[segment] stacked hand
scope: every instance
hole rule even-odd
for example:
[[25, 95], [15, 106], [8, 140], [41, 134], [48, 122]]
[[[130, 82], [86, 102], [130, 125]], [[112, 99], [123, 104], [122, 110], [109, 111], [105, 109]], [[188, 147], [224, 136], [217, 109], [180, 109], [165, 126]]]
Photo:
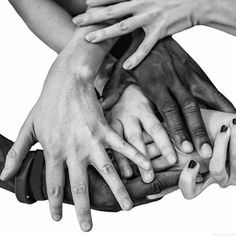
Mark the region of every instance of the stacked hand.
[[128, 74], [122, 67], [123, 61], [131, 54], [133, 50], [142, 38], [141, 34], [137, 32], [129, 49], [116, 65], [115, 70], [112, 77], [104, 89], [103, 96], [104, 100], [102, 104], [105, 109], [108, 109], [116, 103], [123, 90], [130, 84], [137, 83], [146, 97], [151, 101], [161, 114], [165, 122], [166, 127], [171, 137], [182, 151], [189, 153], [193, 151], [194, 147], [203, 158], [210, 158], [212, 154], [211, 142], [209, 138], [200, 112], [199, 103], [203, 104], [209, 108], [233, 113], [235, 109], [231, 103], [216, 89], [207, 76], [192, 58], [171, 38], [167, 38], [159, 42], [145, 60], [134, 70]]
[[206, 3], [201, 1], [185, 0], [168, 0], [164, 1], [160, 0], [132, 0], [128, 1], [120, 0], [90, 0], [86, 2], [89, 7], [96, 7], [97, 9], [91, 12], [87, 12], [74, 18], [74, 23], [75, 23], [81, 26], [95, 24], [114, 19], [119, 19], [120, 21], [108, 27], [90, 33], [85, 37], [90, 42], [95, 43], [114, 37], [120, 36], [131, 32], [141, 27], [145, 33], [145, 38], [134, 53], [125, 61], [124, 66], [125, 69], [132, 69], [138, 65], [149, 53], [157, 42], [161, 39], [165, 37], [197, 25], [199, 20], [200, 9], [205, 8]]
[[112, 164], [110, 159], [105, 151], [105, 147], [109, 147], [114, 150], [121, 153], [144, 170], [149, 170], [151, 167], [150, 160], [131, 145], [126, 142], [114, 131], [109, 126], [104, 117], [102, 109], [98, 101], [95, 93], [93, 84], [91, 85], [90, 81], [94, 75], [87, 66], [80, 66], [80, 71], [76, 74], [71, 73], [69, 62], [72, 58], [62, 53], [56, 60], [50, 70], [46, 80], [40, 97], [30, 113], [19, 133], [18, 137], [8, 154], [6, 160], [5, 167], [1, 174], [1, 179], [5, 180], [10, 178], [16, 174], [30, 149], [36, 142], [40, 142], [44, 150], [46, 165], [46, 170], [47, 190], [52, 217], [56, 220], [60, 220], [62, 216], [62, 206], [64, 183], [65, 179], [64, 174], [64, 170], [66, 166], [68, 167], [70, 179], [72, 195], [78, 219], [82, 229], [86, 231], [90, 230], [92, 226], [89, 197], [87, 169], [88, 165], [93, 165], [108, 184], [122, 209], [127, 210], [132, 209], [132, 202], [127, 191]]

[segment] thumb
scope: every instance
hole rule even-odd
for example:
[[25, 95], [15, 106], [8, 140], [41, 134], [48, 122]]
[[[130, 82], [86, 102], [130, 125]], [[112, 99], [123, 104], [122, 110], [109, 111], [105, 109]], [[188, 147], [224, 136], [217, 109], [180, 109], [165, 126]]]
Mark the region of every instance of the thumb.
[[183, 195], [186, 199], [192, 199], [196, 197], [210, 185], [214, 182], [213, 178], [211, 178], [208, 174], [203, 180], [199, 174], [200, 167], [199, 163], [193, 160], [191, 160], [185, 167], [182, 172], [179, 181], [179, 187]]
[[22, 127], [15, 142], [8, 152], [7, 156], [6, 157], [5, 165], [1, 173], [0, 179], [4, 181], [9, 179], [15, 175], [18, 171], [21, 166], [22, 163], [30, 149], [33, 144], [34, 146], [35, 142], [32, 133], [32, 123], [31, 123], [28, 118]]

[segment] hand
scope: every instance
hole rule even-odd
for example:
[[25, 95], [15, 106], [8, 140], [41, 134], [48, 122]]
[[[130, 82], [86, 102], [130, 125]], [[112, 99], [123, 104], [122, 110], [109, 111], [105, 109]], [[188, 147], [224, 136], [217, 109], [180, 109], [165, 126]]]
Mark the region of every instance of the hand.
[[[155, 143], [163, 157], [166, 158], [170, 165], [175, 163], [177, 159], [176, 155], [171, 142], [167, 133], [161, 123], [157, 118], [148, 100], [142, 93], [139, 88], [135, 85], [131, 85], [126, 88], [117, 104], [110, 110], [110, 122], [111, 128], [117, 132], [121, 137], [125, 137], [126, 141], [132, 145], [140, 151], [144, 156], [148, 156], [143, 136], [143, 130], [147, 132], [151, 138], [155, 141]], [[132, 177], [132, 169], [130, 165], [128, 160], [122, 155], [118, 153], [115, 153], [116, 160], [119, 167], [123, 176], [127, 178]], [[153, 169], [146, 170], [139, 168], [143, 181], [147, 183], [153, 181], [154, 175]]]
[[[205, 128], [200, 112], [198, 102], [202, 103], [209, 108], [229, 112], [236, 111], [231, 103], [216, 89], [207, 76], [190, 56], [170, 37], [159, 42], [154, 48], [147, 58], [134, 70], [130, 73], [143, 92], [156, 106], [164, 119], [168, 130], [171, 136], [179, 148], [184, 152], [189, 153], [193, 151], [193, 145], [202, 157], [206, 158], [210, 158], [212, 154], [212, 149], [210, 145], [210, 141]], [[136, 33], [130, 48], [116, 66], [116, 69], [111, 79], [104, 89], [103, 98], [104, 96], [103, 107], [108, 108], [115, 103], [125, 87], [134, 81], [129, 82], [131, 76], [125, 76], [125, 72], [121, 67], [122, 63], [132, 52], [136, 45], [140, 41], [141, 35]]]
[[209, 171], [207, 175], [203, 179], [199, 184], [196, 180], [196, 177], [199, 176], [200, 164], [196, 161], [192, 161], [186, 166], [181, 174], [179, 182], [179, 186], [181, 190], [184, 197], [188, 199], [195, 198], [197, 196], [210, 185], [214, 183], [218, 184], [223, 188], [232, 185], [236, 185], [236, 164], [235, 160], [236, 146], [236, 119], [234, 118], [230, 123], [221, 127], [216, 136], [214, 143], [213, 155], [209, 163]]
[[[46, 189], [44, 166], [45, 167], [43, 154], [41, 150], [33, 151], [28, 153], [26, 159], [24, 160], [20, 170], [14, 178], [4, 182], [0, 181], [0, 187], [16, 193], [18, 200], [22, 201], [18, 195], [27, 197], [27, 204], [30, 198], [33, 202], [40, 200], [47, 200], [47, 193], [45, 196], [44, 189]], [[133, 201], [135, 206], [148, 203], [153, 201], [146, 198], [146, 195], [151, 194], [158, 194], [163, 196], [163, 194], [172, 189], [177, 187], [180, 171], [175, 170], [171, 171], [167, 171], [155, 174], [155, 178], [153, 182], [149, 184], [143, 183], [138, 172], [135, 172], [132, 178], [128, 180], [122, 180]], [[100, 174], [96, 170], [96, 169], [90, 166], [88, 169], [89, 187], [91, 206], [94, 209], [101, 211], [120, 211], [121, 209], [109, 187]], [[13, 144], [13, 143], [0, 134], [0, 170], [4, 167], [4, 163], [8, 152]], [[65, 171], [65, 192], [62, 201], [73, 205], [73, 200], [71, 192], [68, 171]], [[112, 153], [109, 150], [109, 154], [113, 163], [115, 168], [119, 171], [114, 160]], [[22, 187], [22, 183], [27, 183], [23, 189]]]
[[79, 73], [76, 74], [72, 73], [70, 61], [75, 59], [61, 53], [54, 63], [50, 70], [46, 80], [41, 94], [37, 102], [30, 113], [20, 131], [16, 141], [8, 153], [6, 160], [5, 166], [1, 174], [1, 179], [5, 180], [10, 178], [16, 174], [32, 145], [39, 141], [44, 150], [46, 166], [46, 177], [48, 198], [52, 217], [56, 220], [60, 220], [62, 216], [62, 206], [64, 183], [65, 181], [64, 170], [66, 166], [68, 167], [72, 194], [78, 219], [82, 230], [89, 231], [92, 227], [89, 198], [87, 169], [88, 165], [93, 165], [108, 184], [116, 198], [122, 209], [129, 210], [132, 206], [132, 202], [124, 186], [105, 151], [104, 146], [110, 147], [116, 151], [120, 152], [139, 166], [144, 169], [149, 169], [151, 166], [144, 156], [133, 147], [125, 141], [109, 127], [103, 115], [102, 109], [97, 99], [92, 82], [94, 74], [91, 69], [81, 62]]
[[145, 33], [145, 37], [135, 52], [128, 59], [124, 64], [124, 69], [132, 69], [138, 65], [149, 53], [157, 41], [165, 37], [192, 27], [198, 24], [200, 16], [205, 9], [210, 7], [208, 1], [180, 0], [132, 0], [128, 1], [120, 0], [90, 0], [85, 3], [87, 3], [89, 7], [97, 7], [99, 8], [91, 12], [87, 12], [74, 18], [73, 22], [81, 26], [95, 24], [114, 19], [123, 19], [123, 20], [108, 27], [89, 33], [86, 37], [87, 40], [93, 43], [97, 43], [110, 38], [120, 36], [131, 32], [141, 27]]

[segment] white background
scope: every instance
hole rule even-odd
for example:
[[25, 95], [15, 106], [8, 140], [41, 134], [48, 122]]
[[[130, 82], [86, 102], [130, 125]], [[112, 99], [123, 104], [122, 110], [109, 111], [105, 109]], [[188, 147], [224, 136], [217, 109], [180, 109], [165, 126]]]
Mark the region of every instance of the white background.
[[[129, 212], [107, 213], [93, 211], [94, 230], [89, 235], [110, 235], [114, 236], [121, 235], [195, 235], [236, 235], [236, 188], [232, 187], [225, 189], [221, 189], [215, 185], [210, 187], [196, 199], [190, 201], [184, 200], [179, 191], [167, 196], [159, 202], [136, 208]], [[39, 96], [47, 72], [56, 56], [53, 52], [31, 33], [7, 1], [0, 0], [0, 133], [12, 140], [16, 138], [18, 131], [30, 110]], [[236, 38], [215, 30], [204, 27], [198, 27], [175, 36], [178, 41], [202, 67], [216, 85], [232, 102], [236, 104], [235, 82], [236, 78]], [[29, 205], [19, 203], [13, 194], [0, 189], [0, 235], [22, 235], [27, 236], [32, 235], [36, 236], [49, 235], [83, 235], [79, 228], [73, 206], [64, 205], [64, 216], [61, 222], [57, 223], [51, 220], [47, 201]]]

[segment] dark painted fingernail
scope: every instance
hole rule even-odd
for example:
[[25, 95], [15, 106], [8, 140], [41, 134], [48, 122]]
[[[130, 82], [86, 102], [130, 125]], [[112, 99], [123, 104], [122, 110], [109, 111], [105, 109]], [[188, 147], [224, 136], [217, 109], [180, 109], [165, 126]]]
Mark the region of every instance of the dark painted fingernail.
[[197, 164], [198, 163], [193, 160], [191, 160], [188, 166], [189, 169], [192, 169], [196, 167]]
[[221, 127], [221, 131], [222, 133], [227, 131], [228, 129], [228, 127], [224, 125]]
[[236, 122], [236, 118], [235, 117], [232, 121], [232, 122], [235, 126]]

